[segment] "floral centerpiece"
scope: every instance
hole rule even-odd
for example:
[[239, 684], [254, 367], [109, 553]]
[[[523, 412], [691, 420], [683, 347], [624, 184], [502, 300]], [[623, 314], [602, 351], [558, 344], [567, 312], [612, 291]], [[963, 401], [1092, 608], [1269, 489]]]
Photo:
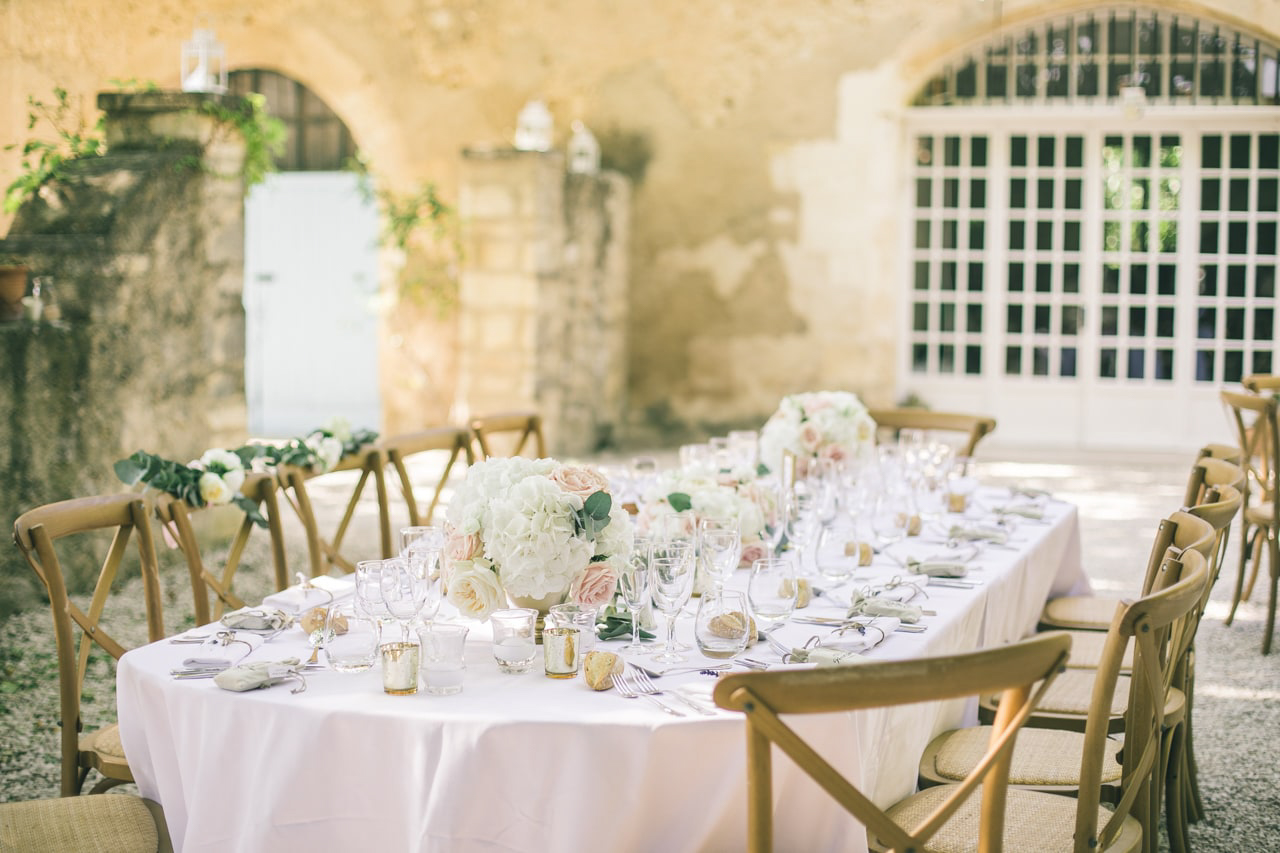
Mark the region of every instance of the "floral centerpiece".
[[149, 487], [172, 495], [195, 507], [233, 503], [242, 510], [259, 526], [266, 526], [266, 520], [260, 513], [257, 503], [241, 494], [240, 490], [246, 476], [245, 459], [239, 452], [217, 448], [208, 450], [198, 459], [184, 465], [144, 451], [138, 451], [127, 458], [116, 462], [114, 468], [117, 475], [127, 486], [141, 482]]
[[612, 501], [607, 480], [594, 469], [562, 464], [552, 459], [533, 460], [518, 457], [486, 459], [472, 466], [448, 510], [444, 576], [449, 601], [464, 615], [482, 620], [508, 599], [544, 609], [566, 597], [582, 606], [599, 607], [608, 603], [615, 593], [620, 565], [630, 558], [634, 533], [628, 514]]
[[345, 418], [335, 417], [327, 424], [312, 431], [302, 437], [293, 438], [282, 444], [250, 445], [250, 449], [269, 466], [287, 465], [310, 469], [318, 473], [323, 473], [335, 467], [344, 456], [356, 453], [364, 446], [377, 440], [378, 432], [366, 429], [353, 430]]
[[789, 451], [796, 457], [797, 475], [802, 476], [815, 459], [838, 462], [856, 455], [874, 443], [875, 423], [859, 398], [851, 392], [819, 391], [789, 395], [782, 400], [778, 409], [761, 429], [760, 444], [762, 461], [773, 471], [780, 471], [784, 453]]
[[766, 519], [772, 515], [774, 495], [759, 482], [752, 471], [744, 469], [739, 471], [725, 471], [714, 474], [706, 471], [673, 470], [662, 473], [641, 497], [636, 526], [643, 535], [658, 529], [669, 530], [669, 519], [678, 518], [688, 534], [692, 534], [701, 518], [735, 519], [738, 523], [742, 544], [739, 566], [750, 566], [754, 560], [768, 556], [768, 547], [763, 538]]

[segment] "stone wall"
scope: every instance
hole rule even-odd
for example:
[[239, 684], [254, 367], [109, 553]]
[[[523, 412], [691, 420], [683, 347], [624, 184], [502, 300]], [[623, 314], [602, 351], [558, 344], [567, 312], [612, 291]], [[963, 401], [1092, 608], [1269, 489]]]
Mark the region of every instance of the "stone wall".
[[[61, 316], [55, 323], [23, 320], [0, 325], [0, 484], [0, 517], [6, 526], [25, 508], [68, 498], [123, 490], [111, 467], [116, 460], [140, 448], [185, 462], [211, 446], [237, 446], [245, 441], [242, 184], [238, 176], [243, 150], [240, 140], [193, 111], [202, 96], [159, 94], [104, 97], [112, 146], [110, 156], [70, 163], [67, 179], [49, 183], [19, 211], [0, 252], [24, 258], [33, 275], [52, 276]], [[0, 549], [0, 583], [18, 587], [0, 588], [0, 608], [11, 607], [34, 580], [12, 547]], [[95, 567], [86, 562], [70, 567], [73, 585], [83, 584]]]
[[[176, 85], [178, 52], [198, 10], [216, 30], [235, 68], [267, 67], [301, 80], [343, 117], [383, 187], [406, 192], [422, 180], [436, 181], [446, 199], [458, 199], [464, 169], [456, 154], [467, 144], [509, 145], [519, 107], [536, 96], [550, 104], [563, 143], [571, 120], [580, 118], [601, 137], [605, 160], [624, 170], [633, 183], [628, 302], [627, 433], [641, 442], [763, 419], [784, 393], [815, 387], [849, 388], [882, 405], [908, 389], [899, 375], [907, 268], [903, 246], [906, 114], [911, 97], [950, 53], [1018, 21], [1097, 4], [1041, 0], [866, 0], [862, 2], [726, 0], [564, 0], [558, 3], [514, 3], [503, 0], [282, 0], [276, 3], [212, 0], [200, 4], [83, 0], [8, 0], [0, 41], [0, 141], [21, 139], [27, 95], [47, 96], [55, 84], [87, 98], [117, 77]], [[1245, 27], [1273, 40], [1280, 36], [1280, 0], [1170, 0], [1159, 7]], [[16, 155], [0, 153], [0, 179], [15, 174]], [[516, 283], [508, 301], [525, 298]]]
[[611, 442], [623, 419], [625, 392], [625, 317], [630, 185], [620, 174], [566, 175], [560, 153], [521, 152], [506, 148], [465, 152], [459, 210], [464, 223], [464, 263], [460, 286], [460, 358], [458, 410], [462, 416], [525, 409], [541, 412], [551, 453], [558, 455], [587, 454]]

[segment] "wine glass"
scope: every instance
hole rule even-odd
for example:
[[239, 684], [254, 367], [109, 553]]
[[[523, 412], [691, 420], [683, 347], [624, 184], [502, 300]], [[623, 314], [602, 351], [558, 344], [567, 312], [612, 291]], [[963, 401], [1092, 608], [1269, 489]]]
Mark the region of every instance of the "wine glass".
[[382, 596], [381, 587], [381, 578], [384, 560], [366, 560], [357, 562], [355, 573], [355, 597], [354, 602], [361, 613], [373, 621], [380, 633], [385, 622], [391, 619]]
[[737, 519], [702, 518], [698, 521], [697, 548], [701, 569], [707, 574], [715, 590], [720, 592], [738, 565], [741, 553], [741, 539]]
[[650, 584], [650, 564], [652, 556], [652, 544], [648, 539], [637, 538], [634, 543], [632, 554], [619, 573], [619, 588], [631, 617], [632, 640], [620, 650], [626, 652], [641, 652], [648, 651], [648, 644], [642, 642], [640, 635], [639, 620], [640, 611], [649, 600]]
[[403, 637], [407, 637], [410, 622], [422, 611], [428, 596], [430, 583], [429, 579], [417, 575], [406, 560], [399, 558], [384, 559], [380, 579], [380, 587], [382, 598], [388, 613], [397, 624]]
[[761, 537], [768, 547], [770, 556], [777, 556], [780, 545], [785, 534], [786, 509], [785, 500], [785, 492], [780, 484], [761, 482], [760, 487], [762, 495], [761, 513], [764, 521]]
[[690, 598], [694, 576], [692, 550], [678, 554], [654, 556], [650, 565], [650, 581], [654, 601], [666, 617], [666, 641], [664, 647], [655, 655], [654, 660], [661, 663], [676, 663], [685, 661], [687, 657], [678, 653], [674, 637], [676, 617]]
[[446, 538], [442, 529], [434, 526], [416, 526], [401, 528], [401, 556], [412, 573], [426, 584], [426, 596], [423, 607], [418, 616], [423, 626], [430, 624], [438, 613], [441, 600], [440, 588], [441, 574], [440, 570]]
[[767, 626], [766, 631], [785, 623], [795, 610], [798, 588], [794, 563], [788, 559], [775, 557], [756, 560], [752, 566], [748, 592], [752, 615]]
[[797, 572], [802, 575], [807, 573], [806, 555], [819, 526], [818, 505], [816, 496], [813, 492], [796, 489], [787, 494], [786, 521], [785, 530], [789, 548], [796, 553]]
[[881, 492], [871, 513], [871, 529], [876, 538], [877, 549], [881, 551], [906, 538], [912, 513], [910, 503], [896, 488]]

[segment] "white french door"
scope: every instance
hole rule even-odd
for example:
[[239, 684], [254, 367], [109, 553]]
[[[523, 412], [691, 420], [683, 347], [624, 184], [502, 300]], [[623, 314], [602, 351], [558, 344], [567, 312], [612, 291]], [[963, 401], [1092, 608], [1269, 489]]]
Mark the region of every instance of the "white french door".
[[1185, 448], [1229, 436], [1217, 397], [1219, 389], [1249, 373], [1273, 370], [1279, 127], [1275, 115], [1172, 115], [1123, 120], [1115, 109], [1104, 115], [1062, 112], [1018, 117], [989, 113], [981, 119], [927, 110], [911, 126], [910, 280], [906, 289], [901, 391], [916, 393], [934, 408], [991, 412], [1000, 420], [999, 439], [1011, 443], [1107, 448]]

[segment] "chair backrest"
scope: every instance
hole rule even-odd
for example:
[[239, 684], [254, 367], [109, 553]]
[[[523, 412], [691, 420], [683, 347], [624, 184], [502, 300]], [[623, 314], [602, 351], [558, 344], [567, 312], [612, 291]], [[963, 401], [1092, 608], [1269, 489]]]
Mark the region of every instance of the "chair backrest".
[[[393, 555], [389, 524], [383, 520], [387, 503], [384, 470], [386, 460], [380, 445], [375, 443], [363, 447], [356, 453], [346, 455], [328, 471], [320, 472], [296, 466], [282, 465], [277, 468], [276, 473], [285, 501], [293, 510], [303, 526], [308, 546], [311, 577], [327, 574], [330, 564], [348, 573], [355, 571], [355, 562], [366, 557], [348, 555], [343, 552], [343, 544], [370, 478], [374, 479], [377, 498], [381, 544], [380, 556], [384, 559]], [[343, 516], [332, 533], [326, 536], [310, 495], [310, 484], [327, 481], [336, 484], [346, 491], [351, 474], [358, 471], [359, 475], [350, 491]]]
[[1214, 533], [1213, 544], [1208, 555], [1208, 568], [1209, 582], [1206, 589], [1204, 604], [1207, 604], [1208, 594], [1217, 578], [1224, 560], [1228, 544], [1230, 525], [1243, 506], [1243, 492], [1234, 485], [1222, 484], [1209, 487], [1199, 497], [1199, 501], [1185, 510], [1213, 527]]
[[[61, 789], [64, 796], [78, 795], [80, 787], [78, 734], [81, 730], [80, 699], [84, 675], [94, 643], [118, 660], [127, 650], [102, 624], [104, 613], [133, 539], [142, 580], [148, 639], [153, 642], [164, 637], [157, 559], [146, 507], [141, 496], [134, 493], [73, 499], [41, 506], [21, 514], [14, 523], [14, 538], [19, 549], [40, 580], [49, 598], [55, 632], [60, 688], [62, 779]], [[61, 556], [70, 541], [89, 544], [105, 531], [113, 535], [87, 608], [83, 610], [68, 597]], [[78, 644], [74, 638], [78, 627], [80, 634]]]
[[1247, 484], [1244, 490], [1244, 509], [1270, 499], [1275, 486], [1277, 457], [1280, 453], [1280, 438], [1277, 434], [1277, 399], [1271, 394], [1262, 395], [1222, 390], [1219, 395], [1229, 411], [1229, 415], [1236, 432], [1241, 452], [1241, 466], [1246, 472]]
[[[547, 456], [540, 415], [533, 412], [512, 412], [473, 417], [469, 423], [478, 447], [478, 458], [485, 459], [495, 456], [523, 456], [531, 449], [537, 458], [543, 458]], [[511, 438], [504, 446], [500, 436]], [[529, 448], [530, 441], [533, 446]]]
[[1180, 510], [1172, 513], [1160, 522], [1150, 552], [1141, 589], [1144, 595], [1168, 585], [1169, 581], [1164, 575], [1167, 565], [1165, 561], [1168, 556], [1178, 557], [1185, 549], [1195, 550], [1207, 557], [1210, 553], [1216, 541], [1214, 528], [1209, 522], [1185, 510]]
[[1237, 463], [1209, 456], [1201, 456], [1193, 463], [1183, 500], [1183, 507], [1191, 507], [1203, 502], [1208, 491], [1219, 486], [1230, 486], [1241, 492], [1246, 488], [1246, 474], [1244, 469]]
[[[192, 518], [210, 514], [215, 507], [194, 507], [185, 500], [163, 493], [156, 500], [156, 516], [169, 538], [173, 540], [185, 558], [191, 583], [196, 624], [203, 625], [220, 618], [226, 608], [237, 609], [245, 606], [245, 602], [233, 590], [234, 579], [250, 537], [256, 525], [247, 513], [243, 513], [219, 571], [205, 557], [213, 551], [211, 547], [202, 548]], [[256, 503], [267, 522], [276, 589], [284, 589], [289, 583], [283, 531], [277, 494], [278, 482], [272, 474], [255, 472], [247, 475], [240, 490], [243, 495]], [[215, 597], [214, 607], [210, 608], [210, 593]]]
[[895, 433], [903, 429], [918, 429], [933, 432], [947, 432], [963, 434], [963, 439], [957, 450], [957, 455], [972, 456], [980, 440], [996, 428], [996, 419], [987, 416], [959, 413], [937, 412], [919, 408], [907, 407], [903, 408], [871, 409], [869, 413], [879, 429], [891, 430]]
[[[417, 432], [389, 437], [380, 442], [387, 463], [394, 471], [399, 483], [399, 490], [408, 509], [408, 525], [413, 526], [430, 524], [456, 461], [462, 454], [468, 467], [475, 461], [472, 445], [472, 431], [457, 427], [440, 427]], [[420, 454], [445, 450], [449, 455], [442, 472], [435, 479], [431, 498], [425, 509], [415, 496], [414, 484], [407, 462]], [[390, 516], [389, 511], [383, 518], [390, 536]]]
[[1220, 443], [1210, 443], [1203, 446], [1198, 453], [1199, 458], [1212, 458], [1227, 461], [1237, 465], [1243, 463], [1239, 446]]
[[[1207, 577], [1205, 558], [1201, 552], [1191, 547], [1178, 557], [1166, 556], [1161, 576], [1173, 582], [1132, 602], [1119, 602], [1105, 642], [1095, 681], [1085, 730], [1074, 845], [1077, 853], [1107, 848], [1119, 832], [1125, 816], [1133, 812], [1147, 830], [1156, 826], [1160, 808], [1152, 799], [1154, 774], [1162, 771], [1160, 759], [1166, 701], [1180, 657], [1197, 622], [1196, 616]], [[1125, 748], [1119, 800], [1105, 826], [1098, 827], [1098, 809], [1105, 746], [1109, 731], [1112, 703], [1126, 650], [1131, 639], [1135, 645], [1125, 723]]]
[[[748, 733], [748, 850], [772, 850], [771, 743], [776, 745], [878, 838], [893, 849], [925, 849], [926, 843], [981, 785], [980, 851], [997, 851], [1001, 848], [1005, 798], [1014, 737], [1049, 684], [1065, 666], [1070, 646], [1069, 635], [1047, 632], [1022, 642], [994, 649], [950, 656], [793, 671], [764, 672], [724, 676], [716, 685], [713, 698], [720, 707], [745, 713]], [[1000, 709], [986, 754], [971, 774], [921, 825], [905, 830], [847, 780], [778, 716], [845, 711], [965, 697], [983, 692], [1001, 694]]]
[[1241, 380], [1241, 384], [1250, 391], [1258, 394], [1280, 391], [1280, 375], [1270, 374], [1252, 374], [1245, 377]]

